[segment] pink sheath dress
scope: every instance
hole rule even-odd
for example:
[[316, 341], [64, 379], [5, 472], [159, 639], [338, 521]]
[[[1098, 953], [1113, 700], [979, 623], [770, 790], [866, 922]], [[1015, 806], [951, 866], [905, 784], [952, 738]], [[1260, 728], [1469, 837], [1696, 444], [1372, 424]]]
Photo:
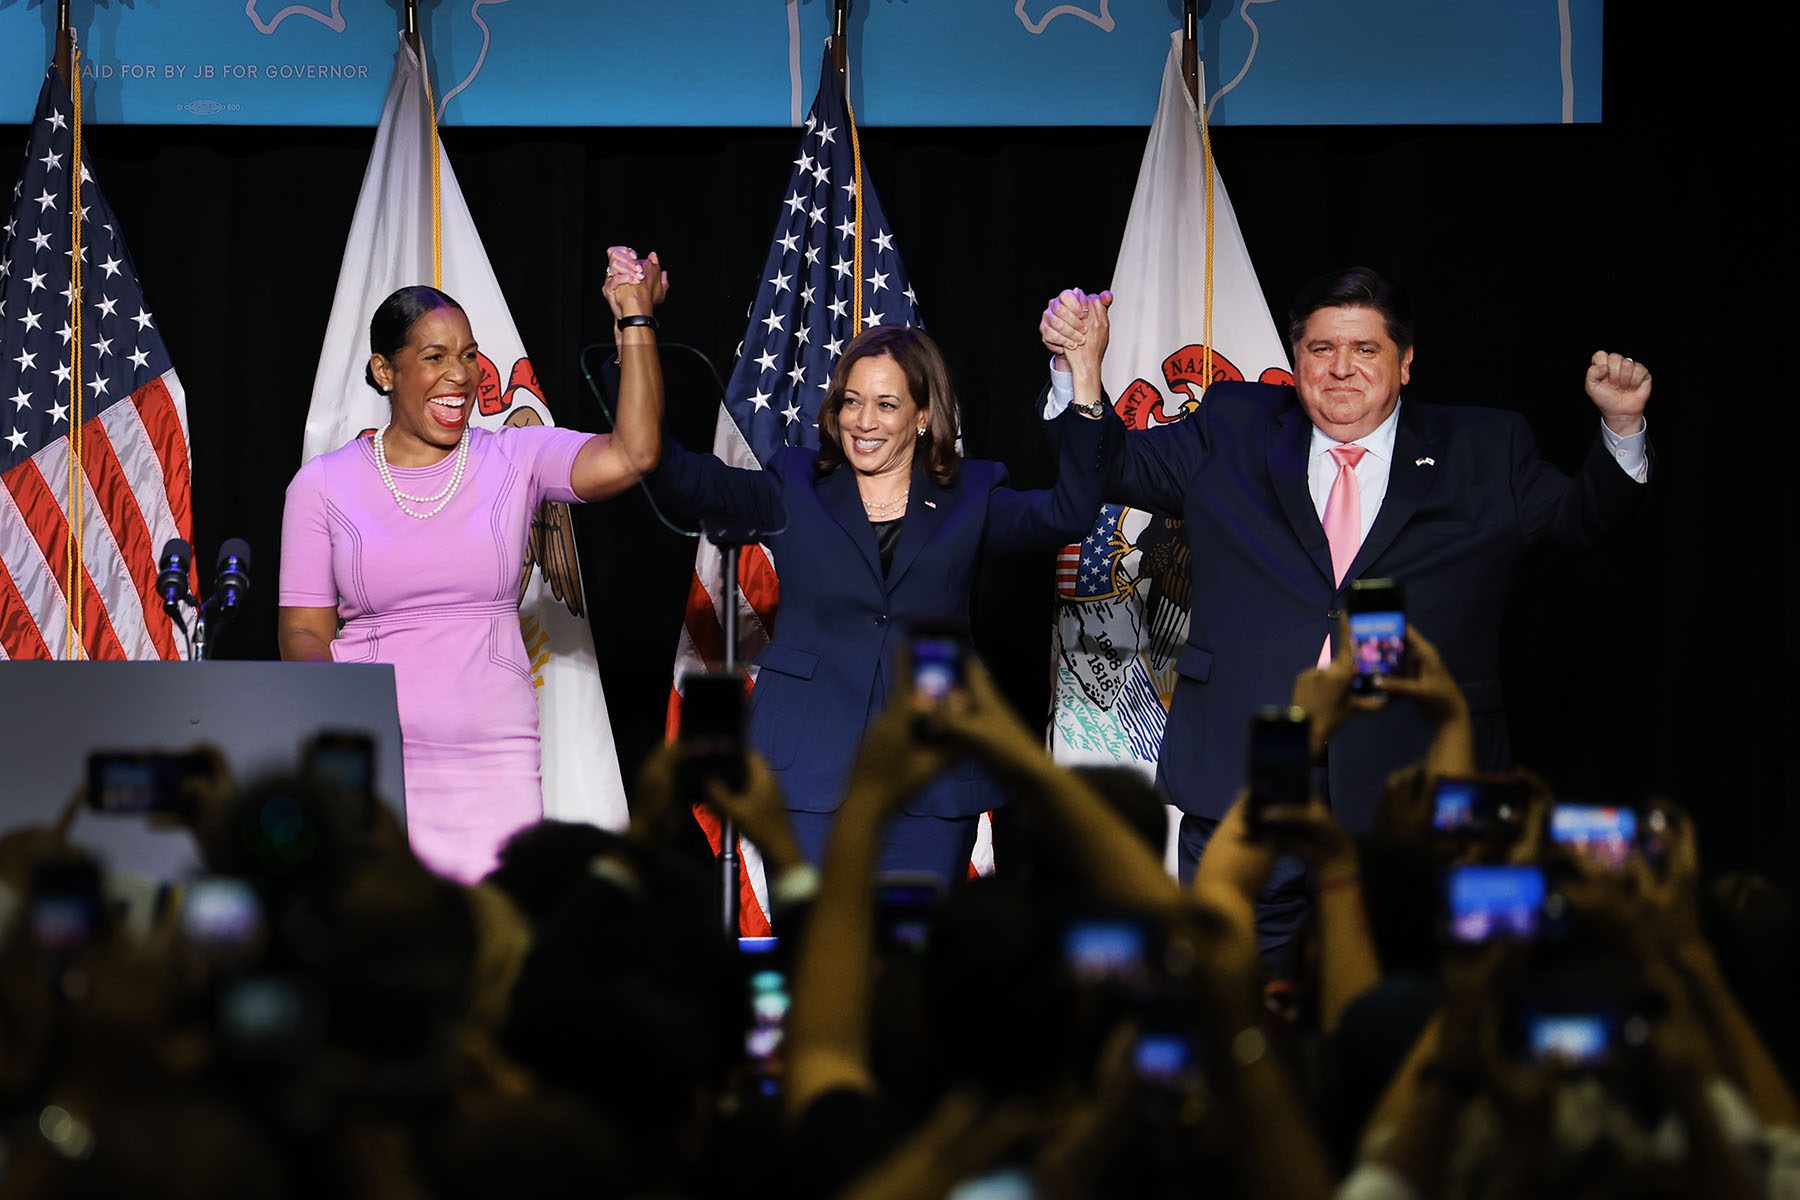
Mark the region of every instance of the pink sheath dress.
[[[472, 883], [491, 870], [504, 839], [542, 816], [537, 702], [516, 608], [529, 523], [541, 500], [577, 501], [570, 487], [573, 463], [588, 433], [541, 426], [472, 431], [468, 463], [459, 489], [441, 512], [423, 521], [403, 512], [378, 474], [371, 438], [362, 438], [306, 463], [288, 486], [283, 524], [279, 602], [282, 606], [336, 607], [344, 624], [330, 651], [338, 663], [386, 662], [394, 665], [403, 744], [408, 836], [424, 864], [446, 876]], [[391, 469], [397, 487], [410, 495], [434, 496], [450, 481], [455, 454], [428, 468]], [[436, 504], [409, 504], [428, 513]]]

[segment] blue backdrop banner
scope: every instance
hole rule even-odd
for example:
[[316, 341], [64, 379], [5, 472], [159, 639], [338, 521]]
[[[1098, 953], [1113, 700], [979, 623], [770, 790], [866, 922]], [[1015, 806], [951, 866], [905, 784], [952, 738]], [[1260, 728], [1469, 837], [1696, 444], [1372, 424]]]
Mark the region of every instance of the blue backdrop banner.
[[[1213, 0], [1201, 28], [1213, 119], [1232, 124], [1416, 124], [1593, 122], [1600, 118], [1603, 0]], [[419, 9], [440, 110], [448, 125], [798, 126], [811, 100], [818, 53], [829, 31], [831, 0], [422, 0]], [[1181, 0], [855, 0], [851, 7], [852, 99], [861, 123], [873, 125], [1147, 125], [1152, 118], [1169, 32], [1180, 23]], [[372, 125], [387, 85], [400, 17], [395, 0], [73, 0], [92, 118], [100, 122]], [[53, 45], [54, 0], [0, 0], [0, 120], [24, 124]]]

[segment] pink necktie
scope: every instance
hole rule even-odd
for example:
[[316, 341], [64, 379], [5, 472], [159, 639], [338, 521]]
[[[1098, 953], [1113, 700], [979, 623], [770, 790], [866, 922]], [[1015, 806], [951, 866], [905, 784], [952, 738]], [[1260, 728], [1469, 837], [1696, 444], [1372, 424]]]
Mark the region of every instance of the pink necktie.
[[[1366, 447], [1352, 444], [1334, 446], [1329, 452], [1338, 465], [1338, 472], [1328, 496], [1323, 517], [1323, 526], [1329, 543], [1335, 582], [1341, 584], [1360, 546], [1361, 538], [1360, 496], [1354, 468], [1366, 452]], [[1319, 667], [1328, 666], [1331, 660], [1331, 640], [1329, 632], [1320, 653]]]

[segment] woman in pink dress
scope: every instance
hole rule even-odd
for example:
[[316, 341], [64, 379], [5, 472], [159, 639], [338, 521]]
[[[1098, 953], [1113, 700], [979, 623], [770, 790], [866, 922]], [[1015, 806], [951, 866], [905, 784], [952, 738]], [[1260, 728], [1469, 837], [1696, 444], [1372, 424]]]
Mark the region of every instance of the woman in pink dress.
[[655, 467], [660, 452], [662, 387], [652, 311], [668, 287], [658, 260], [618, 246], [611, 251], [605, 293], [619, 323], [621, 377], [617, 421], [611, 437], [545, 426], [477, 430], [468, 423], [479, 380], [476, 341], [462, 307], [436, 288], [404, 287], [384, 301], [372, 319], [368, 381], [389, 398], [390, 420], [378, 433], [306, 462], [288, 487], [282, 535], [279, 638], [285, 660], [392, 663], [403, 740], [408, 834], [414, 850], [426, 865], [450, 877], [472, 882], [490, 871], [503, 840], [542, 815], [537, 703], [516, 609], [530, 519], [542, 501], [595, 501], [617, 495]]

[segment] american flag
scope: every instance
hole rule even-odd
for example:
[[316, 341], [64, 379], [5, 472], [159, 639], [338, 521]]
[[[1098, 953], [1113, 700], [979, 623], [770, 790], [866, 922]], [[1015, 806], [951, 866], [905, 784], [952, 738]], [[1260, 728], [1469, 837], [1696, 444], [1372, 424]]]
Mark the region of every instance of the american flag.
[[[816, 97], [808, 117], [715, 432], [714, 454], [734, 466], [756, 468], [783, 446], [818, 446], [817, 414], [838, 356], [858, 331], [877, 325], [920, 325], [914, 295], [878, 199], [860, 164], [855, 132], [842, 84], [827, 52]], [[675, 679], [723, 658], [719, 593], [720, 554], [703, 540], [696, 555], [675, 667]], [[775, 563], [765, 548], [752, 546], [740, 555], [739, 656], [746, 663], [766, 646], [780, 597]], [[745, 936], [769, 933], [754, 849], [745, 848], [740, 927]], [[671, 738], [679, 724], [680, 694], [672, 687], [668, 726]], [[720, 829], [704, 811], [699, 815], [717, 852]]]
[[1109, 504], [1104, 506], [1088, 536], [1080, 543], [1067, 546], [1059, 553], [1056, 568], [1056, 584], [1059, 594], [1072, 599], [1087, 599], [1119, 595], [1130, 582], [1121, 575], [1121, 558], [1127, 547], [1117, 535], [1119, 522], [1124, 510], [1121, 506]]
[[[174, 659], [182, 653], [175, 633], [154, 592], [158, 549], [173, 536], [192, 541], [189, 452], [183, 392], [139, 285], [118, 223], [95, 182], [85, 152], [79, 169], [81, 218], [81, 308], [73, 312], [71, 274], [76, 112], [60, 77], [49, 71], [41, 92], [0, 247], [0, 539], [0, 658]], [[75, 529], [79, 550], [76, 597], [69, 597], [70, 531]], [[71, 423], [79, 418], [79, 436], [71, 447]]]

